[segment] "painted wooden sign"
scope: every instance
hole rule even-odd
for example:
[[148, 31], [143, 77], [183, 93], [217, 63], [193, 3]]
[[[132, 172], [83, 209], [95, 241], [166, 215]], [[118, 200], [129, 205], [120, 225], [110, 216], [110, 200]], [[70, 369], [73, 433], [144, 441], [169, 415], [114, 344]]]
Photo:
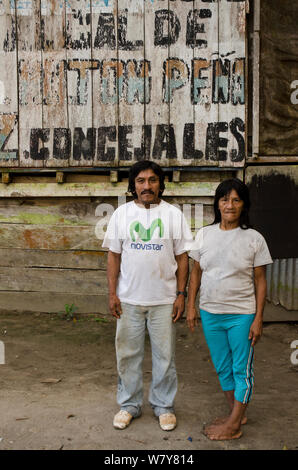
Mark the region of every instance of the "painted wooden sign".
[[164, 166], [244, 166], [245, 157], [245, 0], [0, 0], [0, 167], [113, 167], [129, 165], [142, 158], [154, 159]]

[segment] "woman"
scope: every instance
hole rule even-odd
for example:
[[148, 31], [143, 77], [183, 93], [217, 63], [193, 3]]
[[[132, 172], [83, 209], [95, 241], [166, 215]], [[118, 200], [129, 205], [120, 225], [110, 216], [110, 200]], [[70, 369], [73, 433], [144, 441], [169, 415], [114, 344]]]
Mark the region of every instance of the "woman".
[[224, 181], [217, 188], [214, 201], [215, 218], [213, 224], [202, 228], [197, 234], [193, 249], [190, 253], [194, 263], [190, 278], [187, 314], [187, 323], [192, 332], [198, 321], [195, 303], [197, 293], [200, 288], [200, 314], [204, 333], [217, 374], [231, 411], [227, 418], [216, 420], [203, 431], [211, 440], [222, 440], [239, 438], [242, 434], [241, 425], [246, 422], [245, 411], [250, 400], [253, 386], [253, 350], [262, 333], [262, 320], [266, 294], [266, 265], [273, 263], [266, 243], [262, 235], [250, 227], [248, 213], [250, 205], [248, 187], [237, 178]]

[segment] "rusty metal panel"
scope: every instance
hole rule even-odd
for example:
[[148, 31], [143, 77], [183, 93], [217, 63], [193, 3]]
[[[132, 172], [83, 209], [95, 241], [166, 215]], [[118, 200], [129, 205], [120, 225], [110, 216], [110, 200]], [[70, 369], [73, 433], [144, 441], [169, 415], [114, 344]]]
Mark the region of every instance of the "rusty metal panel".
[[205, 1], [201, 0], [53, 0], [1, 0], [0, 5], [0, 51], [1, 59], [0, 82], [0, 166], [31, 168], [126, 166], [144, 157], [156, 160], [164, 166], [212, 166], [243, 167], [245, 160], [245, 60], [246, 0]]
[[262, 166], [255, 165], [247, 167], [245, 178], [250, 190], [251, 201], [250, 220], [254, 228], [263, 234], [266, 239], [274, 264], [267, 266], [267, 299], [275, 305], [279, 304], [289, 310], [298, 310], [298, 227], [297, 218], [298, 196], [298, 165]]
[[276, 156], [281, 162], [288, 157], [298, 157], [298, 134], [297, 130], [298, 120], [298, 39], [297, 28], [298, 2], [291, 0], [261, 0], [261, 27], [260, 32], [261, 36], [260, 77], [260, 108], [259, 155], [265, 157]]
[[245, 180], [249, 187], [251, 199], [251, 206], [250, 215], [253, 226], [263, 234], [266, 239], [273, 258], [277, 259], [298, 258], [298, 225], [297, 221], [298, 193], [298, 165], [264, 166], [256, 166], [249, 166], [246, 170]]
[[291, 259], [278, 259], [274, 260], [273, 264], [267, 267], [267, 299], [275, 305], [279, 304], [288, 310], [298, 310], [298, 259], [289, 258]]

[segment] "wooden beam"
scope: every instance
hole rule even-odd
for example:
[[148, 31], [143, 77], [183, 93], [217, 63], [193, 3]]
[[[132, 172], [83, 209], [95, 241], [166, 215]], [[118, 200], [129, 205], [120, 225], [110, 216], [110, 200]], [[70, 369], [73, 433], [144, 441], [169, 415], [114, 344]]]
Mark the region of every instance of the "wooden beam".
[[247, 159], [247, 164], [252, 164], [254, 165], [260, 163], [262, 164], [267, 163], [278, 163], [276, 164], [283, 163], [297, 163], [298, 161], [298, 156], [266, 156], [260, 155], [262, 156], [255, 155], [257, 156]]
[[[0, 184], [0, 197], [63, 197], [114, 197], [127, 195], [127, 182], [109, 183], [64, 183], [63, 185], [58, 183], [33, 183], [12, 183], [8, 185], [4, 184]], [[214, 196], [218, 182], [167, 182], [164, 196]]]

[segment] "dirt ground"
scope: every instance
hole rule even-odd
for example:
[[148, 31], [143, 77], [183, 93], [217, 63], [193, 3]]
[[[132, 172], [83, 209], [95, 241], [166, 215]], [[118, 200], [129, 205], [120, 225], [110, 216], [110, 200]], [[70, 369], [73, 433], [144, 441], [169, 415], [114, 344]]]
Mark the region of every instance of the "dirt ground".
[[115, 430], [112, 425], [113, 416], [118, 410], [116, 399], [117, 378], [114, 345], [115, 320], [94, 315], [80, 316], [75, 321], [62, 318], [58, 315], [9, 312], [3, 312], [0, 316], [0, 339], [5, 345], [5, 364], [0, 366], [0, 450], [57, 450], [86, 449], [121, 450], [232, 450], [236, 449], [245, 450], [298, 450], [298, 366], [291, 363], [291, 343], [298, 338], [298, 324], [288, 323], [265, 323], [263, 338], [255, 350], [255, 385], [254, 394], [248, 410], [248, 422], [243, 428], [243, 436], [237, 441], [211, 442], [202, 433], [203, 424], [210, 422], [214, 417], [226, 414], [227, 407], [211, 362], [201, 328], [191, 335], [183, 319], [177, 326], [177, 365], [179, 388], [176, 400], [177, 428], [171, 432], [162, 432], [147, 401], [151, 369], [150, 346], [147, 338], [144, 368], [144, 385], [145, 389], [143, 415], [137, 419], [124, 431]]

